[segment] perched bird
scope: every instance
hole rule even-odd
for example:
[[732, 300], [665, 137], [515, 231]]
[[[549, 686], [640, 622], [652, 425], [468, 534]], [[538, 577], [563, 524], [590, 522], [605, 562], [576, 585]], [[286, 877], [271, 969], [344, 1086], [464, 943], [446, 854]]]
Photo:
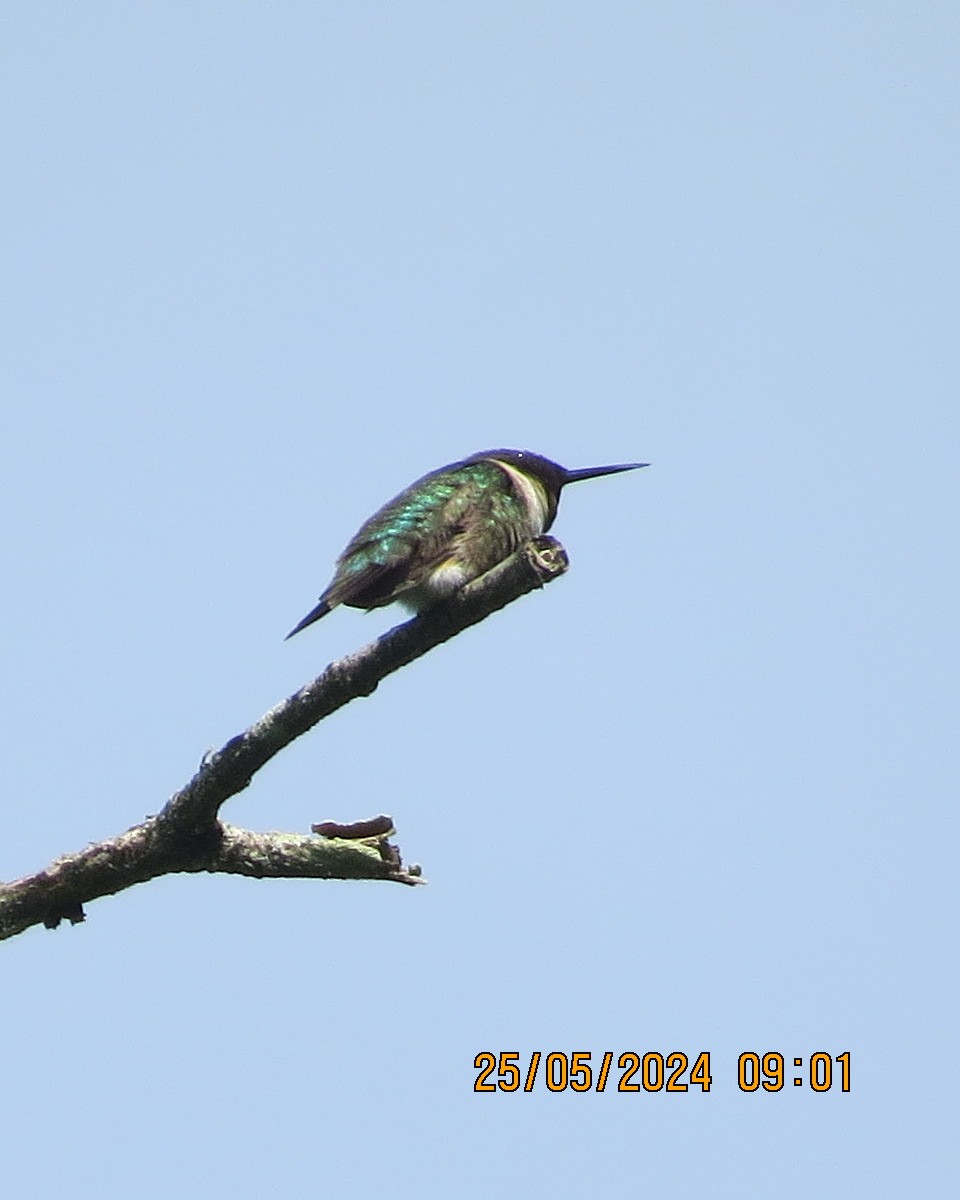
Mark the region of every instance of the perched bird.
[[425, 475], [389, 502], [363, 524], [336, 562], [334, 577], [313, 608], [286, 637], [290, 638], [341, 604], [370, 610], [397, 601], [416, 611], [425, 609], [491, 569], [529, 539], [548, 531], [556, 516], [560, 492], [569, 483], [644, 467], [644, 462], [571, 470], [529, 451], [498, 449], [478, 453]]

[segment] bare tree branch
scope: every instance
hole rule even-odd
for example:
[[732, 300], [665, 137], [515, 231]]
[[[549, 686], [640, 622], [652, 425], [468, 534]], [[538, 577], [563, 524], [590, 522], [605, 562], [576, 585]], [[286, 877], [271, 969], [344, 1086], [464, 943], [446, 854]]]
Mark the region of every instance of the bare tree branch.
[[207, 758], [189, 784], [173, 795], [160, 813], [118, 836], [57, 859], [42, 871], [0, 887], [0, 941], [38, 923], [54, 928], [63, 920], [83, 921], [83, 904], [167, 873], [207, 871], [266, 877], [341, 879], [379, 879], [410, 884], [419, 883], [419, 868], [404, 869], [399, 852], [387, 839], [393, 831], [389, 817], [346, 825], [329, 822], [314, 827], [315, 836], [287, 833], [257, 833], [230, 826], [217, 819], [221, 804], [248, 786], [255, 773], [282, 749], [353, 698], [370, 695], [383, 678], [507, 604], [565, 572], [568, 556], [557, 540], [544, 536], [534, 539], [501, 564], [441, 604], [386, 633], [375, 642], [327, 667], [325, 671]]

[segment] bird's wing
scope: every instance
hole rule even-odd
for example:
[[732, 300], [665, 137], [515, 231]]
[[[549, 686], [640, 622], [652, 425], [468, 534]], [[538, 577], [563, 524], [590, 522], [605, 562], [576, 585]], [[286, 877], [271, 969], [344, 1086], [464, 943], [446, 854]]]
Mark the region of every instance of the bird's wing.
[[387, 604], [418, 586], [425, 577], [448, 557], [463, 529], [460, 521], [450, 521], [422, 536], [391, 538], [388, 547], [381, 544], [355, 544], [343, 558], [334, 579], [321, 597], [321, 601], [331, 608], [341, 604], [365, 608], [372, 608]]
[[399, 585], [405, 579], [408, 559], [394, 559], [390, 562], [370, 561], [357, 565], [347, 563], [337, 574], [322, 596], [320, 601], [330, 608], [343, 604], [366, 608], [376, 607], [389, 602]]

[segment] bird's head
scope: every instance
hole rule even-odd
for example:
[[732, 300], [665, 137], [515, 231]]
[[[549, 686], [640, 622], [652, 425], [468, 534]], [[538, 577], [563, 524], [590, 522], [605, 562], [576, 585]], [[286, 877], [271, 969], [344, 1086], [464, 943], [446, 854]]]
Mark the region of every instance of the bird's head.
[[555, 517], [561, 491], [568, 484], [584, 480], [645, 467], [648, 463], [634, 463], [575, 469], [568, 469], [553, 461], [527, 450], [497, 449], [474, 454], [465, 462], [493, 461], [522, 472], [541, 484], [546, 494], [548, 505], [548, 516], [546, 524], [547, 529]]

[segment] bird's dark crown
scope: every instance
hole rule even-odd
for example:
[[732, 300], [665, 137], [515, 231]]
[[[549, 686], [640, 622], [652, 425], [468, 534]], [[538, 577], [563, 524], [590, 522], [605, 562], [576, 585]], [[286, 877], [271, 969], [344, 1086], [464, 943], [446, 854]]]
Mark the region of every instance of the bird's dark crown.
[[558, 495], [567, 478], [567, 470], [560, 465], [542, 456], [527, 450], [505, 449], [494, 449], [472, 455], [464, 461], [469, 463], [490, 460], [498, 461], [522, 471], [539, 479], [551, 494]]

